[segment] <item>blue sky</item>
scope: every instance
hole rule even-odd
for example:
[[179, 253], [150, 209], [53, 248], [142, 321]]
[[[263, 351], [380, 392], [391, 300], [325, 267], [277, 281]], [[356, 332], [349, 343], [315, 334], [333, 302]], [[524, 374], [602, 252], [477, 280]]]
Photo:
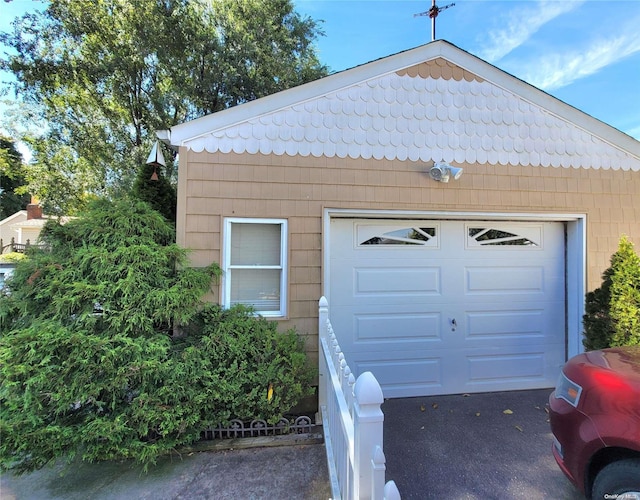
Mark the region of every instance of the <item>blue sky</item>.
[[[454, 1], [456, 5], [441, 12], [436, 21], [436, 35], [545, 91], [558, 98], [640, 140], [640, 7], [640, 0], [502, 0], [437, 0], [438, 6], [443, 7]], [[325, 21], [321, 24], [326, 35], [317, 42], [321, 61], [336, 72], [427, 43], [431, 40], [431, 26], [429, 17], [413, 15], [430, 9], [431, 0], [294, 0], [297, 11], [306, 16]], [[12, 19], [28, 11], [46, 6], [46, 2], [34, 0], [14, 0], [10, 3], [0, 2], [0, 31], [8, 30]]]
[[[565, 0], [559, 1], [537, 0], [438, 0], [436, 5], [443, 7], [455, 1], [455, 6], [442, 11], [436, 21], [436, 38], [444, 39], [597, 118], [640, 140], [640, 0]], [[321, 60], [335, 70], [345, 69], [427, 43], [431, 40], [431, 26], [429, 17], [413, 17], [417, 13], [427, 11], [431, 6], [431, 0], [394, 1], [294, 0], [298, 12], [324, 21], [323, 28], [326, 34], [318, 43]]]

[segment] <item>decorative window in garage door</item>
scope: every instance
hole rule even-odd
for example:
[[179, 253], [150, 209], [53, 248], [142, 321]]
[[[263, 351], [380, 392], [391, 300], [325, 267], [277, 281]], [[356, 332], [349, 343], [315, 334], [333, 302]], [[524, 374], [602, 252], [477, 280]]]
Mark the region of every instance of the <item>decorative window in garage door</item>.
[[490, 246], [528, 247], [529, 249], [542, 246], [542, 239], [541, 226], [535, 225], [519, 226], [515, 225], [499, 226], [484, 224], [480, 225], [467, 225], [467, 248], [476, 248]]
[[358, 246], [392, 245], [438, 247], [438, 226], [417, 226], [411, 227], [362, 225], [358, 227]]

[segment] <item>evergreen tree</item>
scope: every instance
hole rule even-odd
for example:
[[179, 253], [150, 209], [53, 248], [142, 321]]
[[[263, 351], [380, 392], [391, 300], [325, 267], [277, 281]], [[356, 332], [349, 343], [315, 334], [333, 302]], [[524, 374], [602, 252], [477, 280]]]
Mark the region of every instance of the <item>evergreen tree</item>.
[[160, 167], [156, 167], [149, 164], [145, 164], [140, 168], [132, 189], [133, 196], [147, 203], [154, 209], [163, 215], [165, 219], [173, 224], [176, 222], [177, 200], [176, 191], [167, 178]]
[[63, 225], [50, 221], [40, 235], [51, 250], [33, 250], [26, 259], [19, 262], [5, 292], [0, 298], [0, 430], [0, 463], [5, 467], [13, 466], [20, 470], [39, 468], [57, 456], [84, 448], [85, 455], [92, 459], [134, 456], [141, 453], [147, 434], [142, 419], [134, 423], [132, 401], [142, 394], [151, 392], [163, 375], [171, 347], [170, 333], [174, 324], [187, 324], [202, 306], [201, 298], [208, 291], [216, 268], [201, 270], [186, 267], [179, 272], [176, 267], [185, 265], [185, 251], [173, 243], [174, 229], [157, 213], [142, 202], [123, 200], [115, 202], [97, 201], [86, 214]]
[[585, 313], [583, 318], [584, 336], [583, 344], [587, 350], [592, 350], [624, 345], [640, 345], [640, 258], [635, 252], [632, 243], [624, 236], [620, 239], [618, 251], [611, 256], [611, 265], [603, 274], [603, 282], [600, 288], [586, 294]]
[[611, 346], [640, 345], [640, 257], [635, 253], [633, 244], [624, 236], [620, 242], [616, 257], [612, 262], [613, 274], [611, 278], [611, 305], [610, 314], [614, 327]]

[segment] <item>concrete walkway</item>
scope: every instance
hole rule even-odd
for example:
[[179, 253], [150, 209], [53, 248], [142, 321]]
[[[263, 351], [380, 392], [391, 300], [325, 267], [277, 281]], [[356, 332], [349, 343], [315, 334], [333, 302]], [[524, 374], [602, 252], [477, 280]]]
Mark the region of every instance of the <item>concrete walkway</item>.
[[187, 456], [163, 459], [145, 474], [140, 467], [125, 463], [76, 464], [69, 466], [61, 463], [30, 474], [17, 477], [11, 474], [4, 474], [0, 479], [0, 499], [5, 500], [123, 500], [146, 499], [152, 500], [167, 499], [246, 499], [250, 500], [273, 499], [328, 500], [330, 493], [324, 444], [194, 453]]

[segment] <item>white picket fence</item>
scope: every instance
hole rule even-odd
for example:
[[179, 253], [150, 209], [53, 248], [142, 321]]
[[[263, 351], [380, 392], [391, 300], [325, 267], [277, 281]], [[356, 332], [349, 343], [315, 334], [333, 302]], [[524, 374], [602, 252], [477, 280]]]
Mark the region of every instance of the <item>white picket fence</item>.
[[383, 426], [384, 416], [380, 406], [384, 402], [382, 388], [371, 372], [364, 372], [356, 380], [350, 369], [338, 343], [329, 319], [329, 308], [327, 299], [323, 296], [319, 302], [319, 406], [322, 419], [333, 500], [358, 500], [362, 499], [381, 500], [400, 500], [400, 494], [394, 482], [390, 481], [385, 484], [385, 457], [383, 451]]

